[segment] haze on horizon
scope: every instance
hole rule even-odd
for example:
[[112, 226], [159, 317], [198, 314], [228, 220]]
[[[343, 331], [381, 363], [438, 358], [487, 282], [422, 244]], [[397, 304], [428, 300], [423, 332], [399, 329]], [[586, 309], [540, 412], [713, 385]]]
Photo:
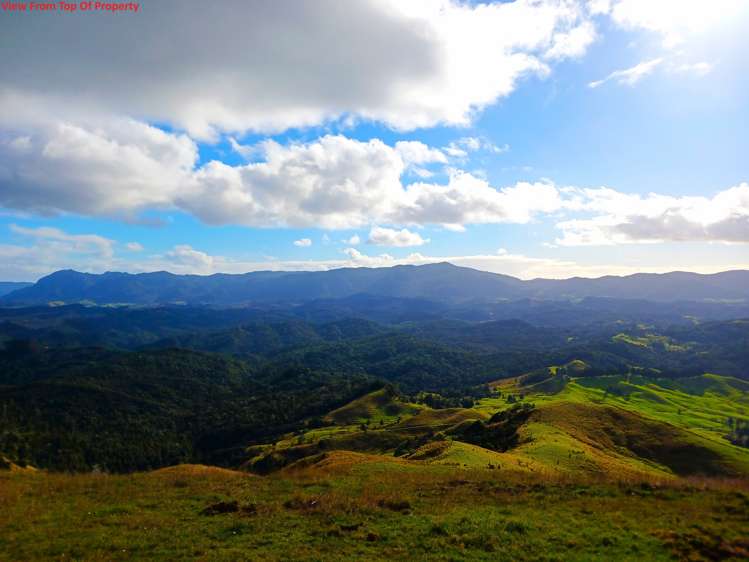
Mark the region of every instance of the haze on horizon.
[[446, 262], [527, 279], [679, 271], [707, 273], [749, 268], [749, 163], [745, 136], [749, 116], [748, 3], [742, 1], [544, 0], [481, 3], [438, 0], [400, 3], [390, 0], [283, 4], [264, 2], [207, 3], [143, 0], [137, 13], [0, 13], [0, 217], [0, 281], [33, 281], [56, 270], [196, 273], [301, 270]]

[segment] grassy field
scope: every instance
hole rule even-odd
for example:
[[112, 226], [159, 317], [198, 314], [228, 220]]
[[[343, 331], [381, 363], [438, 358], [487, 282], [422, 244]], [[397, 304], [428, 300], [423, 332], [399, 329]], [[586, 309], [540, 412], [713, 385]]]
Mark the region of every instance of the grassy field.
[[[727, 418], [746, 419], [749, 408], [749, 386], [745, 381], [712, 375], [675, 380], [645, 378], [641, 376], [581, 377], [560, 374], [561, 368], [552, 368], [500, 384], [501, 393], [481, 400], [472, 408], [432, 409], [425, 405], [403, 402], [392, 390], [384, 389], [373, 392], [329, 414], [326, 418], [331, 425], [285, 436], [275, 443], [249, 449], [247, 467], [264, 474], [331, 450], [348, 450], [468, 468], [500, 467], [553, 477], [579, 475], [634, 478], [639, 477], [671, 478], [700, 474], [733, 477], [749, 474], [749, 450], [731, 444], [725, 437], [729, 430]], [[527, 422], [520, 427], [517, 445], [507, 451], [491, 450], [460, 441], [462, 430], [476, 422], [487, 423], [493, 414], [518, 404], [533, 403], [535, 408]], [[566, 373], [585, 373], [584, 363], [572, 362], [562, 370]]]
[[[405, 401], [388, 387], [371, 393], [325, 416], [328, 425], [280, 437], [273, 443], [248, 448], [246, 468], [258, 473], [192, 465], [128, 475], [83, 474], [69, 475], [17, 469], [0, 471], [0, 560], [111, 560], [124, 559], [276, 560], [383, 560], [395, 557], [418, 560], [731, 560], [749, 558], [749, 450], [732, 445], [725, 439], [727, 418], [747, 419], [749, 387], [744, 381], [711, 375], [676, 380], [644, 378], [639, 375], [585, 378], [586, 364], [574, 362], [496, 385], [501, 391], [469, 408], [434, 409]], [[519, 404], [534, 403], [517, 426], [516, 438], [510, 448], [492, 450], [470, 443], [471, 428], [492, 428], [497, 414]]]
[[[732, 445], [726, 439], [728, 418], [749, 420], [749, 384], [741, 380], [709, 374], [685, 379], [656, 379], [639, 376], [567, 377], [563, 381], [553, 368], [549, 379], [525, 387], [512, 380], [501, 383], [502, 396], [484, 399], [474, 408], [485, 413], [508, 407], [508, 396], [523, 397], [522, 402], [531, 402], [537, 407], [530, 424], [523, 428], [524, 443], [514, 451], [515, 455], [529, 457], [552, 471], [607, 473], [614, 475], [622, 473], [660, 474], [679, 473], [674, 467], [694, 467], [696, 472], [711, 472], [710, 467], [698, 464], [707, 459], [718, 463], [712, 471], [736, 474], [749, 474], [749, 450]], [[686, 457], [681, 460], [668, 459], [674, 466], [665, 465], [654, 455], [645, 454], [648, 442], [653, 450], [678, 445]], [[538, 387], [554, 389], [553, 393], [538, 391]]]
[[126, 560], [130, 559], [275, 560], [383, 560], [397, 558], [419, 560], [600, 560], [623, 559], [664, 560], [743, 559], [749, 555], [749, 494], [741, 482], [703, 480], [622, 482], [556, 479], [508, 470], [464, 469], [340, 451], [331, 453], [310, 465], [264, 477], [209, 467], [185, 466], [125, 476], [47, 474], [40, 472], [0, 472], [0, 560]]

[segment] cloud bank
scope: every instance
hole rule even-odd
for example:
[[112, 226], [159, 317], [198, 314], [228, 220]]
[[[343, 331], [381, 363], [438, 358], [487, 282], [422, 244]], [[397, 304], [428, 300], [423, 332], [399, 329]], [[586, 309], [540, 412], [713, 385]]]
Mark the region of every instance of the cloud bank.
[[[402, 178], [410, 162], [440, 159], [445, 153], [419, 142], [386, 144], [379, 140], [360, 141], [340, 135], [328, 135], [306, 144], [265, 141], [256, 148], [261, 160], [233, 166], [215, 160], [197, 168], [197, 145], [187, 137], [130, 120], [102, 119], [76, 123], [26, 118], [24, 131], [0, 135], [0, 206], [40, 214], [71, 213], [139, 220], [139, 214], [148, 209], [180, 209], [211, 225], [233, 224], [254, 227], [321, 227], [327, 229], [348, 229], [383, 224], [400, 227], [438, 225], [455, 230], [470, 224], [525, 224], [549, 214], [599, 213], [591, 218], [573, 218], [558, 223], [564, 235], [557, 242], [566, 246], [668, 240], [695, 240], [749, 243], [749, 185], [744, 183], [719, 192], [713, 198], [625, 194], [609, 188], [586, 189], [559, 187], [549, 181], [523, 182], [499, 188], [470, 173], [450, 168], [445, 183], [419, 181], [408, 184]], [[389, 236], [388, 246], [416, 245], [416, 235], [409, 233], [407, 244], [398, 236]], [[386, 236], [369, 237], [384, 245]], [[11, 105], [0, 111], [12, 112]]]
[[293, 127], [306, 127], [345, 117], [378, 121], [400, 131], [443, 124], [466, 125], [475, 112], [511, 93], [524, 76], [549, 74], [552, 61], [581, 56], [595, 38], [595, 28], [584, 5], [568, 0], [534, 0], [472, 5], [450, 0], [407, 2], [372, 0], [297, 2], [291, 10], [284, 2], [240, 1], [213, 3], [194, 0], [161, 0], [148, 2], [139, 15], [80, 14], [62, 18], [52, 14], [35, 17], [3, 17], [0, 44], [4, 52], [23, 52], [24, 56], [4, 59], [1, 83], [8, 92], [111, 113], [170, 123], [197, 138], [208, 139], [221, 132], [277, 132]]
[[[179, 244], [164, 253], [134, 256], [121, 253], [116, 242], [91, 234], [75, 235], [56, 229], [28, 229], [16, 227], [16, 232], [23, 243], [0, 245], [0, 273], [4, 279], [24, 281], [33, 280], [57, 270], [70, 267], [84, 272], [125, 271], [134, 273], [166, 270], [178, 274], [242, 273], [261, 270], [308, 271], [319, 271], [345, 267], [388, 267], [398, 265], [418, 265], [447, 261], [457, 265], [529, 279], [541, 277], [548, 278], [567, 278], [571, 276], [595, 277], [605, 275], [624, 275], [639, 272], [666, 272], [676, 269], [675, 264], [664, 264], [656, 267], [630, 266], [603, 263], [592, 265], [564, 259], [531, 257], [500, 250], [493, 254], [479, 255], [437, 256], [414, 253], [398, 259], [388, 254], [370, 255], [349, 247], [343, 250], [339, 258], [323, 260], [273, 260], [251, 261], [210, 254], [186, 244]], [[680, 268], [705, 273], [737, 269], [749, 269], [749, 262], [706, 265], [702, 263], [680, 264]]]

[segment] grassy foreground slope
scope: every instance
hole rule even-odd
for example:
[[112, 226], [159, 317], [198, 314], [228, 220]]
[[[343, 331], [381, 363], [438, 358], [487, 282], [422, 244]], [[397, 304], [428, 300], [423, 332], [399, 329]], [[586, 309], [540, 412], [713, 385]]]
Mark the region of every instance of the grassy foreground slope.
[[81, 560], [176, 559], [227, 560], [385, 560], [395, 558], [419, 560], [597, 560], [627, 559], [673, 560], [745, 559], [749, 554], [746, 530], [749, 519], [749, 496], [740, 483], [693, 480], [653, 483], [556, 480], [512, 470], [464, 469], [335, 450], [311, 464], [264, 477], [222, 469], [190, 465], [128, 475], [70, 475], [15, 471], [0, 472], [0, 560], [76, 559]]
[[0, 560], [76, 559], [81, 560], [175, 559], [226, 560], [384, 560], [396, 557], [412, 560], [741, 560], [749, 558], [749, 450], [730, 444], [725, 438], [727, 418], [746, 419], [747, 391], [742, 381], [709, 375], [676, 380], [628, 377], [585, 377], [585, 364], [576, 362], [501, 383], [500, 391], [468, 408], [436, 409], [410, 402], [386, 385], [322, 416], [317, 424], [246, 449], [248, 473], [194, 464], [126, 475], [88, 474], [69, 475], [8, 466], [0, 472]]

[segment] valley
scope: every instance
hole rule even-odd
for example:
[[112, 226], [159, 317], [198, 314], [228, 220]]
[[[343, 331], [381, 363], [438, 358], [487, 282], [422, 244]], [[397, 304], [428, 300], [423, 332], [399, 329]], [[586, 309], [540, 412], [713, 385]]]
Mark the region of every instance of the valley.
[[581, 300], [441, 301], [359, 294], [332, 299], [231, 306], [50, 304], [0, 307], [0, 559], [209, 559], [411, 559], [592, 560], [631, 559], [738, 560], [749, 556], [745, 530], [749, 519], [749, 325], [738, 303]]

